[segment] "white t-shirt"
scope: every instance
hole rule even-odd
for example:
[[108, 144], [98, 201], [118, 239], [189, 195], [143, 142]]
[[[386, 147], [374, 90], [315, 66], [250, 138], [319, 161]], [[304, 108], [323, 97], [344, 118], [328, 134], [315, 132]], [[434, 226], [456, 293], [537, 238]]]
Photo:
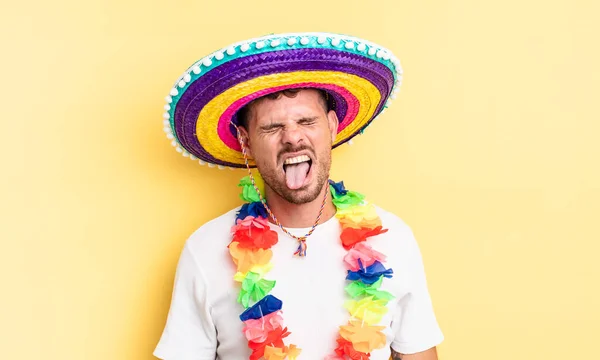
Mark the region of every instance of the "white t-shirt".
[[[171, 305], [164, 331], [154, 353], [156, 357], [166, 360], [247, 360], [251, 352], [242, 330], [243, 324], [239, 317], [244, 309], [237, 301], [240, 284], [233, 280], [235, 269], [227, 247], [231, 240], [230, 230], [235, 221], [237, 208], [201, 226], [186, 242], [177, 267]], [[294, 344], [302, 349], [299, 360], [320, 360], [334, 351], [340, 325], [348, 324], [349, 314], [342, 304], [349, 299], [343, 288], [348, 284], [343, 258], [347, 251], [341, 246], [339, 220], [333, 217], [317, 227], [307, 241], [307, 257], [293, 257], [298, 243], [274, 225], [270, 227], [279, 234], [279, 241], [273, 248], [273, 268], [265, 278], [277, 281], [271, 294], [283, 301], [283, 320], [291, 335], [284, 339], [286, 344]], [[378, 325], [386, 326], [387, 346], [371, 353], [371, 360], [389, 360], [391, 347], [397, 352], [407, 354], [423, 351], [437, 345], [444, 339], [435, 317], [427, 287], [421, 255], [411, 230], [400, 218], [377, 207], [383, 225], [389, 232], [367, 239], [368, 243], [376, 250], [388, 256], [384, 266], [393, 269], [393, 278], [384, 279], [381, 289], [390, 292], [396, 297], [388, 303], [388, 312]], [[304, 235], [308, 229], [287, 229], [295, 235]]]

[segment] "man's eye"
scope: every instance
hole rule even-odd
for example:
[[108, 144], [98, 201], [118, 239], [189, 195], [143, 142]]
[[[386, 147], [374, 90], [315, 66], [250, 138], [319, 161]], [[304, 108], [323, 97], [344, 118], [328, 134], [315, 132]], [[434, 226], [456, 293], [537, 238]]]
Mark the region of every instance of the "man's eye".
[[270, 127], [264, 130], [265, 133], [274, 133], [281, 129], [281, 127], [279, 126], [273, 126], [275, 127]]

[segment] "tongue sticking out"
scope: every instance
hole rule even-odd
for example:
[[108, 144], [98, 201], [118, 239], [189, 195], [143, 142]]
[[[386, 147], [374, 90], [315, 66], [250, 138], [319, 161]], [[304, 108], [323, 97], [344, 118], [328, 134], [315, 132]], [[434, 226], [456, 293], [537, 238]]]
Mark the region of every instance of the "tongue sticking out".
[[304, 162], [296, 164], [286, 166], [286, 183], [289, 189], [295, 190], [301, 187], [304, 183], [309, 170], [310, 166], [308, 162]]

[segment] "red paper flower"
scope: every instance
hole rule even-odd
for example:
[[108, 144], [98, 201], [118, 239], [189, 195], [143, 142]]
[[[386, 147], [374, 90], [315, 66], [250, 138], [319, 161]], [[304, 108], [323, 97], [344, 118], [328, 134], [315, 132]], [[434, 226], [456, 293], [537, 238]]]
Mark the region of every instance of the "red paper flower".
[[278, 239], [277, 233], [269, 228], [269, 225], [267, 219], [261, 218], [255, 218], [251, 216], [247, 216], [244, 220], [237, 220], [236, 225], [232, 227], [233, 238], [231, 242], [239, 242], [238, 247], [248, 249], [268, 249], [277, 243]]
[[355, 350], [351, 342], [350, 342], [345, 339], [341, 337], [337, 339], [338, 346], [335, 350], [336, 354], [341, 357], [347, 356], [353, 360], [367, 360], [370, 358], [370, 354], [361, 352]]
[[365, 240], [370, 237], [378, 235], [384, 233], [388, 231], [387, 229], [382, 229], [382, 226], [378, 226], [374, 228], [357, 228], [359, 229], [348, 227], [343, 229], [340, 238], [341, 236], [342, 243], [345, 249], [347, 250], [351, 249], [353, 245], [360, 242]]
[[257, 360], [264, 356], [265, 346], [272, 346], [280, 348], [284, 348], [283, 338], [287, 337], [290, 333], [289, 331], [288, 333], [287, 328], [278, 328], [271, 331], [268, 334], [265, 341], [259, 343], [250, 341], [248, 343], [249, 348], [253, 351], [249, 359], [252, 360]]

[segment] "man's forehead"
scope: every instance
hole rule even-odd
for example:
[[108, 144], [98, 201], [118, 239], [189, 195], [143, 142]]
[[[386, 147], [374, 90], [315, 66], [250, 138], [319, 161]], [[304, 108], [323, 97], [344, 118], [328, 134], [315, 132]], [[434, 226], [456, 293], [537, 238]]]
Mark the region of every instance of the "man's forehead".
[[253, 104], [250, 110], [252, 117], [261, 121], [266, 121], [287, 120], [295, 118], [312, 117], [316, 117], [324, 113], [323, 100], [317, 89], [302, 89], [291, 96], [285, 96], [288, 94], [281, 94], [276, 98], [263, 97]]

